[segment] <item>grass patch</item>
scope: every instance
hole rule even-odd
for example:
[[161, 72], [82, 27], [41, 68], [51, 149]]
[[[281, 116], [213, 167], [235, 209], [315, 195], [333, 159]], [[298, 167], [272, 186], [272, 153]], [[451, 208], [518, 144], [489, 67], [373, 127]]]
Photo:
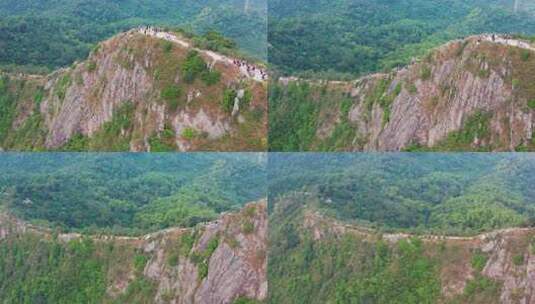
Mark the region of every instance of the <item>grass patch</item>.
[[96, 70], [97, 66], [96, 62], [91, 60], [91, 61], [88, 62], [87, 69], [88, 72], [94, 72]]
[[478, 272], [481, 272], [484, 268], [487, 262], [488, 258], [480, 252], [478, 252], [472, 256], [471, 263], [472, 268]]
[[181, 137], [182, 135], [182, 138], [187, 140], [191, 140], [197, 137], [199, 134], [195, 129], [191, 128], [185, 128], [182, 132]]
[[522, 254], [518, 254], [518, 255], [513, 256], [513, 264], [516, 266], [521, 266], [524, 262], [524, 256]]
[[422, 80], [429, 80], [431, 77], [431, 69], [427, 66], [423, 66], [420, 72], [420, 76]]

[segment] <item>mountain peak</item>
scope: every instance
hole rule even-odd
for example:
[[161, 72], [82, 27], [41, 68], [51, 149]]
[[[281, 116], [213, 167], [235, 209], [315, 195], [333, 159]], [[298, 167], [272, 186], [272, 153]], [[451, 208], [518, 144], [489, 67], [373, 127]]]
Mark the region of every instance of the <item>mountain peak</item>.
[[[14, 114], [2, 146], [6, 149], [37, 149], [42, 148], [68, 150], [130, 150], [135, 151], [182, 150], [261, 150], [265, 143], [267, 118], [266, 89], [267, 74], [263, 65], [243, 59], [232, 50], [227, 51], [220, 44], [227, 43], [222, 36], [210, 41], [199, 41], [212, 48], [221, 48], [225, 54], [196, 46], [194, 36], [190, 40], [178, 34], [154, 28], [137, 28], [117, 35], [97, 45], [85, 61], [76, 63], [71, 67], [58, 70], [47, 76], [24, 77], [24, 88], [14, 85], [10, 93], [19, 100], [15, 104]], [[16, 134], [20, 128], [34, 128], [23, 134]], [[5, 76], [15, 82], [20, 77]], [[37, 100], [32, 100], [32, 96], [38, 96]]]

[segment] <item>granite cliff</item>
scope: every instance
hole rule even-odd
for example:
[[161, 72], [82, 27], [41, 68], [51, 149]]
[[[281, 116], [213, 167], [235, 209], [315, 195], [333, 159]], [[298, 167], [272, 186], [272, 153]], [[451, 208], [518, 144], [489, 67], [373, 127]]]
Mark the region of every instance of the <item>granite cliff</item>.
[[312, 127], [301, 140], [303, 150], [395, 151], [406, 150], [473, 151], [522, 151], [535, 149], [533, 135], [535, 119], [535, 91], [533, 73], [535, 66], [535, 47], [530, 41], [511, 36], [481, 35], [450, 42], [430, 52], [425, 58], [415, 61], [407, 67], [360, 78], [354, 81], [336, 81], [302, 80], [295, 78], [280, 78], [270, 98], [271, 112], [270, 125], [285, 119], [282, 109], [292, 100], [300, 99], [309, 104], [311, 119], [307, 120]]

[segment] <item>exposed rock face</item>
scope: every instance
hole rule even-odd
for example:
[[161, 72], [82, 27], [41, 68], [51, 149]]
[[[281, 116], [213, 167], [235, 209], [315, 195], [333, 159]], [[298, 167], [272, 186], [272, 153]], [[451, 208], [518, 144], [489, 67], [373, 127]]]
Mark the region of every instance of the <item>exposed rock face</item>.
[[[36, 149], [56, 149], [64, 147], [74, 136], [82, 136], [90, 139], [114, 128], [108, 125], [118, 120], [123, 122], [119, 131], [115, 130], [103, 141], [127, 141], [119, 149], [96, 144], [86, 148], [93, 150], [121, 150], [146, 151], [151, 149], [151, 140], [163, 138], [172, 149], [184, 151], [202, 149], [232, 150], [231, 145], [222, 148], [217, 142], [224, 137], [234, 141], [242, 141], [241, 137], [255, 138], [260, 141], [267, 136], [267, 103], [264, 77], [259, 79], [253, 75], [245, 74], [235, 60], [217, 53], [193, 48], [193, 44], [173, 33], [160, 32], [156, 33], [132, 30], [101, 43], [91, 54], [87, 60], [44, 77], [26, 77], [25, 81], [43, 89], [42, 96], [38, 102], [33, 101], [34, 90], [26, 98], [18, 101], [16, 115], [12, 123], [14, 133], [21, 129], [32, 115], [38, 115], [41, 122], [30, 134], [16, 134], [32, 144], [18, 145], [9, 142], [2, 144], [4, 148], [17, 150]], [[225, 90], [247, 90], [250, 94], [249, 106], [241, 111], [245, 113], [262, 113], [253, 118], [249, 114], [246, 122], [254, 132], [245, 134], [240, 132], [239, 123], [222, 105]], [[218, 79], [209, 84], [199, 74], [194, 81], [187, 81], [183, 67], [189, 52], [197, 52], [210, 72]], [[233, 149], [248, 150], [261, 150], [262, 147], [237, 147]], [[251, 67], [263, 72], [262, 68], [250, 63]], [[121, 110], [123, 118], [118, 117]]]
[[[267, 245], [267, 223], [266, 202], [247, 206], [241, 214], [226, 214], [218, 221], [205, 225], [197, 242], [192, 249], [192, 253], [205, 251], [213, 239], [218, 238], [222, 241], [209, 258], [207, 274], [205, 278], [200, 278], [199, 269], [190, 259], [180, 257], [178, 264], [173, 267], [167, 265], [163, 248], [168, 240], [164, 238], [155, 241], [155, 246], [151, 241], [143, 249], [153, 256], [145, 268], [145, 276], [159, 282], [156, 303], [165, 303], [162, 297], [173, 298], [172, 303], [221, 303], [231, 303], [239, 296], [253, 299], [264, 300], [267, 295], [267, 261], [266, 257]], [[255, 231], [242, 232], [244, 221], [250, 221]], [[256, 209], [252, 211], [246, 211], [250, 208]]]
[[[533, 84], [535, 79], [528, 71], [535, 66], [535, 47], [528, 42], [516, 40], [510, 37], [474, 36], [461, 41], [454, 41], [440, 47], [425, 58], [405, 68], [386, 74], [375, 74], [350, 82], [325, 82], [313, 84], [334, 92], [341, 92], [350, 99], [351, 105], [347, 114], [342, 112], [339, 106], [326, 106], [320, 110], [316, 136], [319, 142], [333, 135], [335, 128], [343, 121], [347, 122], [355, 132], [354, 137], [345, 142], [344, 150], [386, 151], [398, 151], [414, 146], [444, 150], [481, 150], [508, 151], [518, 149], [535, 149], [533, 133], [535, 126], [535, 93]], [[283, 79], [279, 82], [283, 85], [295, 80]], [[336, 119], [326, 119], [335, 115]]]
[[[113, 245], [121, 249], [119, 254], [124, 258], [108, 274], [108, 285], [106, 299], [112, 300], [125, 293], [128, 287], [139, 275], [153, 283], [155, 287], [153, 303], [173, 303], [177, 304], [196, 303], [210, 304], [214, 303], [229, 304], [240, 298], [252, 299], [261, 301], [267, 298], [267, 232], [268, 226], [266, 201], [262, 200], [245, 206], [239, 213], [225, 213], [216, 221], [200, 225], [194, 228], [172, 228], [139, 237], [97, 236], [91, 237], [95, 242], [104, 245]], [[6, 215], [0, 215], [0, 241], [10, 236], [27, 233], [39, 233], [47, 240], [53, 236], [49, 230], [30, 225]], [[132, 267], [130, 259], [135, 252], [142, 253], [147, 259], [144, 269], [138, 275]], [[57, 239], [65, 243], [76, 241], [83, 237], [79, 234], [58, 234]], [[185, 253], [183, 240], [185, 236], [191, 236], [194, 241]], [[173, 255], [175, 262], [171, 262]]]

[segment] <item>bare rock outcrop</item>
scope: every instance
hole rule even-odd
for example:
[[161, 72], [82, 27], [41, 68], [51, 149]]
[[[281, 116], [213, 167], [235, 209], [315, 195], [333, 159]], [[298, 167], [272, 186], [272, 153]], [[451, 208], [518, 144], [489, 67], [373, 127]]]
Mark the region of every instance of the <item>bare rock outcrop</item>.
[[[353, 81], [309, 81], [312, 88], [318, 90], [311, 93], [311, 101], [318, 103], [316, 142], [311, 149], [336, 135], [335, 129], [344, 122], [343, 130], [350, 128], [354, 131], [351, 138], [343, 138], [342, 149], [356, 151], [396, 151], [418, 148], [445, 150], [483, 150], [494, 151], [535, 150], [535, 94], [534, 87], [535, 77], [529, 71], [535, 67], [535, 47], [529, 42], [515, 39], [509, 36], [481, 35], [450, 42], [432, 51], [425, 58], [413, 62], [409, 66], [386, 73], [373, 74]], [[350, 103], [348, 109], [346, 104], [334, 106], [332, 102], [313, 101], [320, 95], [324, 99]], [[301, 82], [305, 80], [285, 78], [278, 81], [285, 87], [291, 82]]]

